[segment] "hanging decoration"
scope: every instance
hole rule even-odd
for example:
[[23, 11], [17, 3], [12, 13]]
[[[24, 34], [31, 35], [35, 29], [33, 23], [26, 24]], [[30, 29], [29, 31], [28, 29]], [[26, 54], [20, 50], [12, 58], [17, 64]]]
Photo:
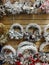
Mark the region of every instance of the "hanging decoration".
[[[18, 40], [23, 38], [23, 32], [24, 32], [23, 28], [20, 24], [16, 23], [12, 25], [9, 31], [9, 37], [12, 39], [17, 39]], [[15, 29], [19, 29], [20, 31], [15, 30]]]
[[[40, 26], [34, 23], [29, 23], [31, 24], [27, 25], [26, 30], [26, 32], [24, 36], [26, 40], [27, 39], [28, 41], [32, 41], [35, 42], [40, 40], [41, 36], [41, 30]], [[32, 30], [30, 33], [29, 30]]]

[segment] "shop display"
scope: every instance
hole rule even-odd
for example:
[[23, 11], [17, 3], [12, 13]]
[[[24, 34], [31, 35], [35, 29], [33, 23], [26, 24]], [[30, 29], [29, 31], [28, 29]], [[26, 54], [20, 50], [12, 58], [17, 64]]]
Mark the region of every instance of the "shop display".
[[[8, 65], [9, 64], [9, 65], [49, 65], [49, 47], [46, 46], [49, 46], [49, 24], [44, 27], [43, 32], [41, 28], [39, 25], [41, 25], [41, 23], [40, 23], [41, 21], [40, 22], [37, 21], [37, 22], [35, 21], [34, 20], [32, 21], [32, 18], [34, 19], [34, 17], [37, 18], [38, 21], [39, 18], [35, 15], [34, 14], [49, 14], [49, 0], [0, 0], [0, 22], [2, 22], [2, 23], [0, 23], [0, 65], [3, 65], [4, 64]], [[29, 24], [27, 22], [23, 21], [23, 23], [21, 23], [21, 21], [20, 22], [21, 24], [18, 23], [14, 23], [14, 22], [19, 22], [19, 20], [18, 19], [20, 18], [21, 19], [24, 20], [24, 19], [21, 18], [21, 15], [23, 16], [24, 14], [27, 18], [25, 20], [28, 20], [29, 22], [33, 22], [33, 21], [36, 22], [36, 23], [29, 23]], [[7, 15], [7, 18], [9, 21], [12, 21], [7, 23], [7, 20], [4, 19], [6, 18]], [[46, 50], [44, 51], [45, 47], [48, 49], [47, 51]], [[30, 15], [32, 16], [31, 19], [29, 18], [30, 17]], [[40, 20], [44, 19], [41, 17]], [[11, 16], [11, 18], [8, 18], [9, 16]], [[7, 25], [7, 30], [5, 25]], [[24, 27], [21, 24], [23, 24], [24, 25]], [[17, 17], [20, 17], [17, 19]], [[9, 28], [10, 25], [11, 27]], [[45, 18], [45, 16], [43, 16]], [[39, 23], [37, 24], [37, 22]], [[43, 25], [45, 24], [43, 23]], [[10, 43], [12, 43], [11, 45]], [[40, 43], [40, 45], [38, 45]], [[13, 46], [13, 44], [15, 45]], [[18, 20], [18, 21], [15, 20]], [[28, 14], [26, 15], [26, 14]], [[4, 20], [2, 21], [2, 20]], [[3, 23], [5, 23], [3, 24]], [[6, 24], [4, 25], [4, 24]], [[38, 24], [40, 24], [38, 25]], [[42, 39], [44, 39], [42, 40]], [[17, 42], [18, 41], [18, 43]], [[23, 15], [22, 15], [23, 14]], [[17, 16], [16, 15], [17, 15]], [[19, 16], [20, 15], [20, 16]], [[28, 16], [27, 15], [28, 15]], [[41, 15], [40, 15], [41, 16]], [[5, 17], [4, 16], [5, 16]], [[3, 18], [2, 18], [3, 17]], [[24, 18], [24, 17], [23, 17]], [[29, 19], [28, 19], [29, 18]], [[42, 19], [41, 18], [42, 18]], [[36, 19], [35, 19], [36, 20]], [[29, 21], [30, 20], [30, 21]], [[11, 25], [12, 24], [12, 25]], [[26, 24], [27, 24], [27, 25]], [[26, 26], [25, 25], [26, 25]], [[14, 43], [15, 43], [15, 44]], [[17, 45], [18, 44], [18, 45]], [[7, 63], [7, 64], [6, 63]]]
[[[49, 40], [48, 36], [49, 32], [48, 34], [47, 29], [49, 29], [49, 24], [45, 26], [47, 27], [44, 28], [43, 36], [42, 35], [42, 33], [41, 35], [42, 31], [39, 25], [38, 25], [34, 23], [30, 23], [30, 24], [26, 26], [25, 31], [24, 28], [18, 23], [16, 23], [12, 25], [8, 31], [9, 32], [6, 31], [5, 27], [6, 26], [1, 23], [0, 24], [0, 36], [1, 34], [0, 38], [0, 63], [1, 65], [7, 62], [8, 64], [17, 65], [49, 65], [48, 63], [49, 59], [49, 52], [44, 52], [43, 50], [48, 44], [49, 46]], [[19, 40], [23, 39], [26, 40], [20, 43], [19, 44], [16, 48], [15, 50], [11, 45], [2, 45], [3, 43], [7, 43], [5, 42], [9, 40], [8, 39], [10, 36], [10, 39], [14, 40], [14, 39], [19, 41]], [[39, 50], [37, 47], [35, 43], [36, 42], [40, 40], [40, 39], [44, 36], [45, 40], [45, 42], [44, 42], [40, 45]], [[29, 37], [32, 36], [32, 38]], [[3, 40], [1, 39], [2, 37], [3, 39]], [[2, 40], [2, 43], [1, 41]]]

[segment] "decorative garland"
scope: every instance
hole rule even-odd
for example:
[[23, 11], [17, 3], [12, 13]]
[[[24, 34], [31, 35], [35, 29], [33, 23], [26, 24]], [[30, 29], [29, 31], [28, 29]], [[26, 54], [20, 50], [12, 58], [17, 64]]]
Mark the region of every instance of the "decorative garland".
[[[29, 0], [30, 1], [26, 0], [28, 1], [24, 0], [25, 1], [20, 0], [18, 1], [20, 2], [16, 1], [13, 3], [12, 4], [10, 0], [6, 0], [4, 3], [2, 0], [3, 4], [3, 8], [0, 8], [1, 10], [0, 9], [1, 13], [3, 13], [1, 14], [0, 14], [2, 17], [2, 14], [4, 15], [8, 14], [4, 12], [8, 11], [7, 12], [15, 15], [16, 14], [25, 13], [29, 14], [33, 14], [36, 13], [34, 14], [39, 13], [38, 10], [39, 9], [41, 9], [45, 1], [46, 2], [45, 0], [36, 0], [33, 4], [33, 2]], [[46, 5], [45, 8], [47, 5], [46, 3]], [[49, 6], [49, 5], [48, 4], [48, 6]], [[40, 11], [40, 13], [41, 13], [41, 12]]]
[[7, 33], [5, 32], [7, 32], [4, 24], [0, 23], [0, 44], [5, 44], [7, 41]]
[[[8, 0], [4, 5], [7, 11], [8, 11], [13, 14], [20, 13], [24, 11], [26, 11], [28, 14], [32, 12], [33, 8], [33, 6], [32, 8], [29, 1], [29, 3], [27, 2], [22, 3], [20, 2], [16, 2], [18, 1], [14, 2], [14, 4], [11, 3], [10, 0]], [[9, 6], [10, 4], [10, 8]], [[24, 5], [24, 3], [25, 3], [25, 4]]]

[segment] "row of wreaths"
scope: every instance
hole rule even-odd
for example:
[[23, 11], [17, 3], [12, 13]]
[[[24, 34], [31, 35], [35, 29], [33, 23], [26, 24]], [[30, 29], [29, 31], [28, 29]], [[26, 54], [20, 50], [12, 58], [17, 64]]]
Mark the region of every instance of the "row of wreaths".
[[[15, 65], [49, 65], [48, 63], [49, 59], [49, 52], [47, 52], [47, 53], [43, 51], [44, 48], [49, 45], [49, 32], [47, 31], [49, 28], [49, 24], [44, 27], [43, 35], [42, 33], [41, 35], [42, 31], [41, 28], [38, 24], [34, 23], [31, 23], [26, 26], [25, 31], [23, 27], [21, 27], [23, 26], [18, 23], [13, 24], [10, 28], [9, 31], [6, 31], [6, 28], [4, 24], [0, 23], [0, 63], [1, 65], [5, 63], [7, 63]], [[6, 45], [2, 46], [2, 44], [6, 43], [9, 39], [8, 38], [17, 40], [26, 39], [24, 41], [20, 43], [16, 49], [15, 49], [10, 45]], [[38, 51], [38, 49], [35, 44], [35, 42], [40, 40], [40, 39], [44, 37], [45, 38], [45, 42], [43, 42], [40, 46]], [[19, 28], [19, 32], [18, 30]]]
[[14, 65], [49, 65], [48, 60], [49, 62], [49, 53], [45, 53], [43, 50], [43, 49], [46, 45], [46, 43], [43, 43], [45, 44], [41, 47], [40, 45], [39, 51], [40, 50], [39, 52], [35, 44], [31, 42], [25, 41], [23, 42], [22, 42], [18, 45], [16, 49], [15, 49], [10, 45], [6, 45], [2, 47], [0, 54], [0, 65], [7, 63], [5, 64], [9, 65], [7, 64]]
[[36, 42], [40, 40], [42, 38], [44, 38], [46, 42], [49, 42], [49, 31], [48, 33], [49, 28], [49, 24], [44, 27], [43, 35], [42, 32], [41, 28], [38, 24], [34, 23], [31, 23], [26, 26], [25, 31], [23, 27], [21, 27], [23, 26], [18, 23], [15, 23], [12, 25], [11, 26], [9, 30], [10, 31], [6, 31], [6, 28], [4, 24], [0, 23], [0, 43], [5, 43], [7, 41], [8, 37], [11, 39], [19, 40], [24, 39], [32, 42]]
[[29, 14], [36, 13], [34, 14], [38, 13], [42, 13], [40, 12], [45, 13], [49, 13], [49, 0], [35, 0], [34, 4], [31, 0], [20, 0], [18, 1], [20, 2], [16, 1], [13, 3], [9, 0], [0, 0], [2, 3], [3, 4], [0, 3], [1, 4], [0, 7], [0, 16], [8, 14], [7, 13], [7, 12], [12, 14], [16, 14], [25, 13]]

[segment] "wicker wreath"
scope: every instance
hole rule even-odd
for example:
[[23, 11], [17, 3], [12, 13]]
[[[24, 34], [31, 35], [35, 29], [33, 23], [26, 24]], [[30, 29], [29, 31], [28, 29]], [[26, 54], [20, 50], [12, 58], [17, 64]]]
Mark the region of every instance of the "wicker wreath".
[[[41, 30], [40, 26], [34, 23], [29, 23], [31, 24], [27, 25], [26, 30], [26, 37], [24, 37], [30, 41], [34, 41], [35, 42], [40, 40], [41, 36]], [[34, 31], [30, 32], [29, 32], [29, 29], [32, 29]], [[35, 32], [34, 30], [35, 29]]]
[[[18, 56], [20, 52], [21, 55], [24, 51], [24, 50], [29, 49], [35, 50], [33, 51], [36, 53], [37, 53], [37, 49], [35, 45], [33, 43], [26, 41], [23, 42], [18, 45], [17, 52], [17, 56]], [[23, 50], [21, 50], [22, 48]], [[29, 43], [30, 43], [30, 44], [29, 45]], [[32, 46], [32, 47], [31, 48], [31, 46]]]
[[[12, 25], [9, 31], [9, 37], [12, 39], [17, 39], [18, 40], [23, 38], [23, 31], [24, 31], [22, 26], [20, 24], [16, 23]], [[21, 32], [15, 31], [15, 29], [19, 29], [20, 31]]]
[[[32, 58], [34, 54], [38, 53], [36, 46], [33, 45], [33, 43], [25, 41], [23, 42], [18, 45], [17, 52], [17, 57], [20, 57], [20, 62], [22, 62], [22, 65], [25, 65], [26, 64], [26, 60], [28, 65], [29, 62], [29, 59], [32, 55]], [[30, 43], [30, 44], [29, 45], [29, 43]], [[31, 60], [31, 62], [32, 62], [32, 61]]]
[[40, 46], [39, 51], [42, 52], [41, 55], [42, 53], [41, 57], [41, 61], [45, 62], [49, 61], [49, 53], [44, 52], [43, 49], [47, 46], [49, 45], [49, 42], [45, 42], [47, 43], [42, 43]]
[[14, 59], [16, 55], [16, 50], [10, 45], [6, 45], [2, 48], [1, 52], [4, 56], [5, 60], [5, 62], [10, 62], [8, 63], [12, 64], [14, 63]]

